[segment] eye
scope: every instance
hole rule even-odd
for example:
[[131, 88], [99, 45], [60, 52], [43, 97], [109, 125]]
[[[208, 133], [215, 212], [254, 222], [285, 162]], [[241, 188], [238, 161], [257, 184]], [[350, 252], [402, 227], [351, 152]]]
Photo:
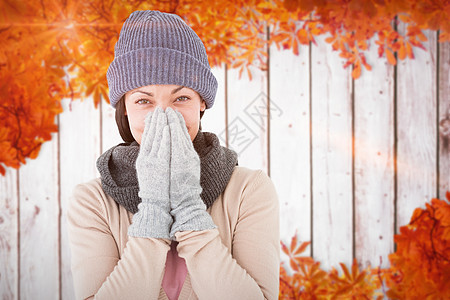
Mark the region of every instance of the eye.
[[139, 99], [134, 102], [137, 104], [148, 104], [151, 102], [147, 99]]
[[[176, 101], [177, 102], [185, 102], [189, 100], [190, 100], [190, 98], [186, 96], [181, 96], [177, 98]], [[178, 101], [179, 100], [181, 101]]]

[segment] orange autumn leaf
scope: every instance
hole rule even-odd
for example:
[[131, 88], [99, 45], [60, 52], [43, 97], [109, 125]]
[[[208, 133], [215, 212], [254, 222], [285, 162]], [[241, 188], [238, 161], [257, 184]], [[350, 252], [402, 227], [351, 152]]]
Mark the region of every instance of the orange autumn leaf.
[[352, 72], [352, 78], [356, 79], [359, 78], [359, 77], [361, 73], [361, 66], [358, 62], [358, 64], [356, 64]]
[[[339, 0], [331, 1], [316, 0], [232, 1], [228, 0], [211, 2], [194, 0], [177, 1], [73, 0], [10, 1], [0, 0], [0, 75], [4, 84], [0, 89], [2, 104], [0, 108], [0, 128], [10, 128], [0, 141], [0, 152], [7, 153], [0, 156], [0, 174], [7, 167], [17, 168], [29, 157], [36, 157], [41, 144], [51, 138], [51, 134], [56, 131], [55, 116], [61, 112], [60, 103], [63, 98], [75, 99], [93, 97], [96, 108], [102, 99], [108, 101], [106, 71], [114, 55], [114, 46], [124, 21], [131, 12], [136, 10], [151, 9], [178, 14], [195, 30], [204, 43], [211, 67], [222, 66], [239, 69], [239, 79], [245, 71], [251, 81], [253, 77], [250, 68], [256, 66], [263, 71], [267, 71], [267, 47], [275, 44], [278, 49], [288, 49], [297, 55], [302, 51], [301, 45], [308, 44], [316, 45], [316, 37], [327, 34], [326, 42], [343, 57], [347, 66], [353, 65], [352, 77], [356, 79], [361, 76], [363, 67], [370, 71], [370, 63], [364, 60], [364, 53], [369, 50], [374, 37], [381, 58], [386, 52], [386, 57], [392, 65], [397, 51], [399, 59], [414, 58], [413, 47], [425, 48], [422, 43], [427, 40], [423, 30], [439, 30], [439, 42], [450, 41], [450, 26], [448, 20], [450, 2], [445, 0], [393, 1], [370, 0], [358, 1]], [[38, 99], [43, 105], [32, 109], [39, 111], [48, 110], [47, 121], [40, 121], [28, 114], [33, 99]], [[392, 21], [396, 16], [405, 24], [406, 32], [401, 35], [393, 25]], [[33, 91], [34, 86], [29, 82], [39, 82], [38, 91]], [[398, 47], [399, 39], [403, 39], [404, 47]], [[19, 94], [24, 103], [17, 105]]]
[[397, 61], [394, 55], [391, 50], [387, 49], [385, 51], [388, 62], [392, 65], [396, 65]]
[[390, 255], [391, 268], [384, 271], [384, 278], [389, 289], [387, 292], [388, 296], [394, 299], [423, 299], [427, 298], [432, 299], [446, 299], [450, 293], [450, 286], [447, 284], [450, 279], [450, 238], [449, 234], [450, 224], [450, 195], [447, 193], [447, 200], [432, 199], [430, 203], [426, 203], [425, 208], [415, 208], [409, 224], [400, 228], [400, 233], [394, 237], [397, 247], [396, 252]]
[[398, 50], [398, 57], [401, 61], [402, 60], [406, 58], [406, 46], [403, 44], [401, 44]]
[[409, 58], [413, 59], [414, 57], [414, 55], [411, 44], [410, 43], [406, 43], [406, 52]]
[[339, 262], [341, 273], [334, 267], [328, 272], [320, 268], [320, 263], [311, 258], [307, 261], [299, 262], [293, 252], [310, 244], [305, 242], [299, 244], [297, 234], [293, 237], [289, 246], [281, 242], [283, 252], [289, 257], [290, 265], [295, 265], [296, 269], [288, 269], [283, 262], [280, 268], [280, 284], [279, 299], [384, 299], [387, 295], [388, 299], [447, 299], [450, 294], [450, 287], [448, 283], [450, 279], [450, 236], [448, 235], [450, 227], [450, 190], [446, 195], [446, 200], [433, 199], [422, 208], [417, 208], [413, 213], [409, 224], [400, 228], [400, 233], [395, 236], [397, 250], [389, 256], [392, 265], [384, 270], [379, 267], [361, 269], [355, 259], [350, 268]]

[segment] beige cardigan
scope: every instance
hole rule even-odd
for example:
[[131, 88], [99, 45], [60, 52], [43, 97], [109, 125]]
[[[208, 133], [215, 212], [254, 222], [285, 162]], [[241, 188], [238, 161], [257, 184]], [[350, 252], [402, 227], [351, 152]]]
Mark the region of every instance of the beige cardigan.
[[[179, 299], [278, 299], [280, 254], [279, 247], [279, 207], [277, 195], [273, 184], [269, 177], [261, 170], [251, 170], [237, 165], [225, 190], [208, 210], [218, 228], [211, 230], [178, 232], [175, 237], [179, 243], [177, 249], [179, 256], [185, 259], [188, 271]], [[97, 178], [87, 183], [76, 186], [68, 208], [68, 227], [71, 252], [71, 263], [76, 299], [85, 299], [93, 296], [97, 299], [168, 299], [161, 286], [167, 253], [170, 249], [170, 240], [162, 239], [128, 237], [127, 230], [132, 218], [132, 214], [119, 205], [102, 190], [100, 179]]]

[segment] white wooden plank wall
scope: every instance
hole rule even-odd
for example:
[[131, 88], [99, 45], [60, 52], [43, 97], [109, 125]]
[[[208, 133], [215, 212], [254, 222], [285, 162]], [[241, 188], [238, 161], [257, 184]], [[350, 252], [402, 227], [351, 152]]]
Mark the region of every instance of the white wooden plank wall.
[[438, 163], [439, 187], [438, 194], [439, 198], [444, 198], [446, 191], [450, 191], [450, 43], [445, 43], [443, 44], [438, 44], [439, 51], [438, 62], [438, 71], [439, 76], [438, 80], [439, 84], [438, 91], [438, 117], [437, 121], [439, 128], [439, 137], [438, 142], [439, 146]]
[[[354, 82], [354, 104], [353, 109], [354, 131], [354, 211], [355, 219], [354, 238], [355, 256], [360, 264], [377, 266], [381, 263], [379, 257], [383, 257], [382, 266], [388, 267], [387, 255], [394, 251], [393, 237], [394, 233], [394, 205], [395, 201], [394, 184], [394, 68], [385, 61], [372, 65], [372, 71], [363, 70], [363, 76]], [[372, 47], [367, 59], [372, 62], [378, 60], [377, 47]]]
[[[270, 50], [270, 79], [271, 123], [270, 146], [271, 178], [276, 186], [280, 204], [280, 231], [282, 240], [288, 242], [297, 233], [305, 241], [311, 241], [311, 170], [310, 166], [311, 160], [310, 133], [311, 129], [310, 100], [310, 83], [309, 76], [310, 72], [309, 47], [303, 46], [298, 57], [289, 50], [277, 50], [276, 46], [272, 46]], [[311, 254], [309, 246], [304, 255]]]
[[311, 156], [312, 170], [312, 246], [313, 256], [322, 262], [323, 267], [328, 268], [338, 261], [351, 265], [353, 255], [352, 234], [353, 236], [352, 177], [352, 91], [351, 69], [342, 67], [343, 61], [339, 56], [337, 52], [333, 52], [324, 42], [325, 36], [319, 39], [319, 46], [312, 51], [311, 62], [311, 102], [312, 150]]
[[19, 216], [20, 228], [19, 234], [20, 238], [20, 298], [25, 299], [57, 299], [59, 295], [59, 252], [60, 230], [59, 217], [60, 210], [58, 176], [58, 136], [53, 134], [53, 139], [42, 148], [39, 159], [31, 160], [19, 170], [19, 199], [20, 212]]
[[5, 176], [0, 177], [0, 263], [0, 295], [2, 299], [17, 299], [19, 291], [19, 258], [20, 254], [19, 247], [19, 229], [20, 225], [19, 220], [20, 211], [18, 199], [18, 171], [11, 169], [7, 169]]
[[104, 138], [100, 133], [100, 109], [94, 109], [93, 101], [89, 100], [72, 102], [66, 101], [63, 102], [64, 111], [60, 116], [60, 157], [61, 205], [62, 209], [61, 224], [61, 288], [60, 293], [62, 299], [74, 299], [72, 279], [70, 269], [70, 254], [66, 223], [67, 203], [72, 191], [76, 184], [87, 181], [98, 176], [95, 162], [101, 151], [100, 146], [100, 141]]
[[437, 138], [438, 134], [437, 123], [436, 70], [436, 33], [426, 32], [428, 42], [423, 43], [429, 51], [415, 50], [415, 60], [400, 62], [397, 71], [397, 171], [397, 201], [396, 205], [397, 213], [397, 228], [408, 222], [414, 209], [433, 197], [437, 196], [438, 189], [437, 180], [437, 145]]
[[[328, 268], [342, 262], [349, 264], [355, 256], [362, 265], [379, 265], [388, 266], [387, 255], [394, 250], [393, 236], [399, 227], [407, 223], [414, 208], [422, 205], [433, 197], [443, 197], [450, 186], [450, 137], [446, 130], [450, 120], [450, 43], [438, 44], [436, 34], [428, 31], [427, 51], [415, 49], [416, 60], [402, 61], [394, 68], [378, 58], [375, 44], [368, 55], [373, 71], [363, 71], [362, 78], [352, 81], [350, 68], [342, 69], [343, 60], [320, 39], [317, 46], [301, 46], [299, 57], [272, 46], [269, 50], [268, 69], [263, 71], [253, 68], [253, 80], [249, 81], [246, 73], [238, 80], [238, 70], [227, 70], [225, 66], [213, 70], [220, 84], [213, 110], [207, 110], [202, 120], [203, 130], [217, 133], [222, 143], [238, 151], [240, 166], [265, 170], [271, 177], [279, 194], [281, 237], [286, 242], [297, 232], [301, 241], [313, 241], [307, 252]], [[92, 99], [83, 101], [63, 101], [64, 112], [57, 119], [61, 128], [51, 142], [44, 144], [38, 159], [30, 161], [18, 171], [9, 169], [4, 177], [0, 177], [0, 299], [74, 299], [70, 268], [70, 256], [66, 225], [67, 201], [75, 185], [98, 176], [95, 163], [100, 154], [121, 141], [114, 120], [114, 110], [104, 102], [95, 110]]]

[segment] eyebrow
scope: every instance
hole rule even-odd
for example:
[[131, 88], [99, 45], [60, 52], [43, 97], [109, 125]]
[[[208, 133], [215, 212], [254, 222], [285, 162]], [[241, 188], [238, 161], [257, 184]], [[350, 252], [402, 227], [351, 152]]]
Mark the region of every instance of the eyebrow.
[[[139, 92], [145, 94], [149, 96], [153, 96], [153, 93], [140, 90], [136, 90], [131, 93], [132, 94]], [[181, 89], [185, 88], [185, 86], [182, 86], [178, 87], [173, 90], [172, 90], [171, 94], [174, 94], [181, 90]]]

